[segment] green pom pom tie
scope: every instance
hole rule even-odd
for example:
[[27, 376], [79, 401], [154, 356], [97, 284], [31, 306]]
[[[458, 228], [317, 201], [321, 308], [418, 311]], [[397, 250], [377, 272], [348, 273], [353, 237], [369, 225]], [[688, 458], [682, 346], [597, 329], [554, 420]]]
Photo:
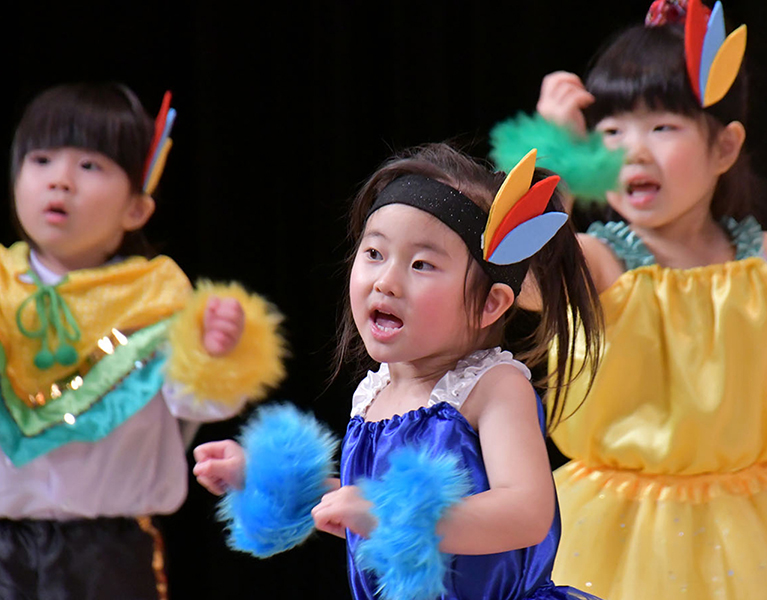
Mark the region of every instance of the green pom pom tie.
[[[81, 334], [79, 327], [68, 306], [57, 290], [56, 286], [44, 285], [35, 272], [30, 269], [27, 273], [37, 286], [37, 290], [21, 303], [16, 313], [16, 320], [18, 328], [23, 335], [32, 339], [40, 338], [42, 342], [42, 348], [34, 357], [34, 365], [41, 370], [49, 369], [57, 363], [66, 366], [74, 365], [78, 359], [77, 350], [68, 342], [75, 342], [80, 340]], [[22, 322], [22, 314], [30, 302], [34, 304], [40, 326], [36, 329], [27, 329]], [[55, 351], [51, 351], [48, 339], [49, 329], [52, 325], [59, 344]]]
[[538, 114], [530, 116], [520, 112], [517, 116], [495, 125], [489, 134], [491, 147], [490, 157], [498, 169], [508, 172], [532, 148], [537, 148], [537, 164], [560, 175], [576, 199], [587, 201], [593, 200], [604, 201], [606, 192], [616, 189], [624, 155], [623, 151], [608, 149], [603, 143], [601, 134], [593, 132], [583, 136], [545, 120]]

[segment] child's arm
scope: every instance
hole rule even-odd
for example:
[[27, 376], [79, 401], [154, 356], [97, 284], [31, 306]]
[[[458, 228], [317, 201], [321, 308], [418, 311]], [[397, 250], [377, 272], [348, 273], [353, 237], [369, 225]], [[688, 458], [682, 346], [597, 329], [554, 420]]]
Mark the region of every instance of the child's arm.
[[260, 400], [281, 381], [285, 373], [283, 362], [285, 343], [279, 332], [281, 317], [271, 305], [259, 296], [248, 293], [238, 284], [220, 285], [201, 282], [185, 308], [174, 319], [169, 331], [170, 349], [163, 394], [171, 413], [178, 418], [190, 421], [210, 421], [230, 418], [239, 412], [248, 400]]
[[232, 440], [224, 440], [200, 445], [194, 449], [193, 453], [196, 463], [192, 471], [200, 484], [213, 494], [221, 495], [230, 489], [242, 489], [244, 481], [245, 457], [243, 448], [236, 442]]
[[[224, 357], [232, 352], [241, 340], [245, 325], [245, 315], [241, 304], [236, 298], [212, 296], [207, 299], [202, 317], [200, 334], [203, 351], [213, 358]], [[222, 420], [230, 418], [239, 413], [247, 399], [244, 395], [237, 401], [225, 403], [217, 402], [213, 399], [201, 399], [196, 397], [170, 377], [163, 387], [163, 395], [174, 417], [185, 420], [187, 426], [193, 428], [188, 436], [191, 441], [201, 421]]]
[[558, 71], [546, 75], [542, 82], [540, 95], [536, 108], [537, 112], [547, 120], [561, 126], [567, 127], [580, 134], [585, 135], [587, 130], [585, 118], [582, 111], [594, 102], [594, 97], [585, 88], [580, 78], [575, 74], [563, 71]]
[[245, 318], [243, 308], [239, 301], [233, 298], [223, 298], [212, 296], [207, 303], [203, 320], [203, 343], [206, 350], [211, 356], [222, 356], [230, 353], [239, 342], [244, 329]]
[[[537, 399], [531, 386], [519, 370], [510, 365], [499, 365], [485, 374], [465, 403], [463, 413], [478, 430], [491, 490], [464, 499], [447, 512], [438, 524], [437, 532], [442, 538], [439, 550], [453, 554], [490, 554], [530, 546], [541, 542], [551, 527], [555, 503], [553, 482], [546, 449], [538, 420]], [[362, 497], [357, 486], [345, 486], [337, 491], [326, 494], [312, 512], [317, 529], [333, 533], [347, 528], [366, 538], [377, 524], [370, 512], [371, 504]]]
[[555, 500], [553, 481], [546, 449], [538, 418], [537, 399], [529, 381], [512, 365], [499, 365], [483, 376], [466, 402], [462, 411], [478, 432], [489, 482], [490, 490], [464, 499], [447, 512], [438, 525], [437, 532], [442, 538], [439, 550], [453, 554], [488, 554], [534, 545], [542, 541], [550, 529], [554, 514]]

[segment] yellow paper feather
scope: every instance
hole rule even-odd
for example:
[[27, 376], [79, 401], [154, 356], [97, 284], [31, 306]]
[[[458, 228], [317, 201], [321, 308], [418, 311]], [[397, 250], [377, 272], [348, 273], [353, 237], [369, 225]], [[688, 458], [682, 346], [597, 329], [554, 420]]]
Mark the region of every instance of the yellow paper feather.
[[[283, 360], [287, 353], [286, 344], [279, 332], [282, 317], [273, 306], [260, 296], [246, 292], [240, 285], [233, 283], [226, 285], [201, 281], [184, 309], [175, 317], [169, 332], [171, 351], [167, 367], [168, 375], [189, 390], [199, 399], [208, 399], [236, 405], [244, 397], [254, 400], [264, 399], [269, 389], [279, 384], [285, 375]], [[228, 354], [218, 357], [209, 356], [203, 345], [202, 334], [204, 314], [209, 298], [213, 297], [234, 298], [240, 303], [245, 314], [245, 324], [242, 336], [236, 347]]]
[[532, 148], [517, 164], [510, 172], [496, 195], [490, 210], [487, 223], [483, 237], [483, 247], [486, 260], [489, 246], [495, 232], [508, 212], [530, 188], [535, 168], [537, 150]]
[[711, 65], [705, 89], [703, 107], [707, 107], [716, 103], [726, 95], [736, 78], [745, 52], [746, 44], [746, 25], [742, 25], [727, 37], [717, 52]]
[[165, 142], [150, 174], [145, 193], [151, 196], [154, 192], [164, 169], [167, 158], [172, 145], [172, 139], [168, 138]]

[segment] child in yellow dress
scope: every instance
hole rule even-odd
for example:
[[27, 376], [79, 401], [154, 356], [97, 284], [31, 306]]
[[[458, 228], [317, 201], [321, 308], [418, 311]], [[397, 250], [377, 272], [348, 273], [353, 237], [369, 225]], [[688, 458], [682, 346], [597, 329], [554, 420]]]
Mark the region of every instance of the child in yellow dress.
[[765, 261], [765, 235], [750, 213], [748, 190], [749, 170], [743, 154], [744, 82], [736, 76], [745, 44], [745, 28], [734, 32], [714, 55], [725, 36], [720, 5], [710, 13], [696, 0], [687, 2], [656, 1], [645, 26], [633, 27], [616, 38], [598, 57], [584, 83], [574, 74], [559, 72], [545, 77], [537, 110], [544, 118], [584, 133], [589, 128], [601, 132], [605, 145], [625, 151], [617, 189], [606, 196], [623, 221], [594, 224], [580, 240], [604, 310], [606, 346], [588, 397], [588, 377], [570, 388], [565, 413], [581, 407], [553, 433], [556, 444], [572, 461], [556, 473], [564, 533], [553, 576], [557, 583], [579, 586], [609, 600], [676, 600], [681, 598], [751, 600], [767, 595], [767, 265]]

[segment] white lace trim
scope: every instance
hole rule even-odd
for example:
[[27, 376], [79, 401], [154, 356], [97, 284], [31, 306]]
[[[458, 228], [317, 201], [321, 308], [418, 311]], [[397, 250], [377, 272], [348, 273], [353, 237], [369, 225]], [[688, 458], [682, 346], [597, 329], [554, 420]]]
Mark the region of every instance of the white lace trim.
[[[513, 358], [513, 354], [496, 347], [475, 352], [458, 362], [455, 369], [447, 372], [435, 385], [430, 395], [427, 406], [432, 406], [445, 401], [459, 410], [481, 377], [491, 368], [500, 364], [510, 364], [519, 369], [529, 381], [531, 377], [530, 370], [522, 363]], [[366, 377], [361, 381], [353, 395], [351, 417], [360, 416], [364, 417], [368, 409], [380, 391], [390, 382], [389, 369], [387, 363], [382, 363], [377, 372], [369, 371]]]

